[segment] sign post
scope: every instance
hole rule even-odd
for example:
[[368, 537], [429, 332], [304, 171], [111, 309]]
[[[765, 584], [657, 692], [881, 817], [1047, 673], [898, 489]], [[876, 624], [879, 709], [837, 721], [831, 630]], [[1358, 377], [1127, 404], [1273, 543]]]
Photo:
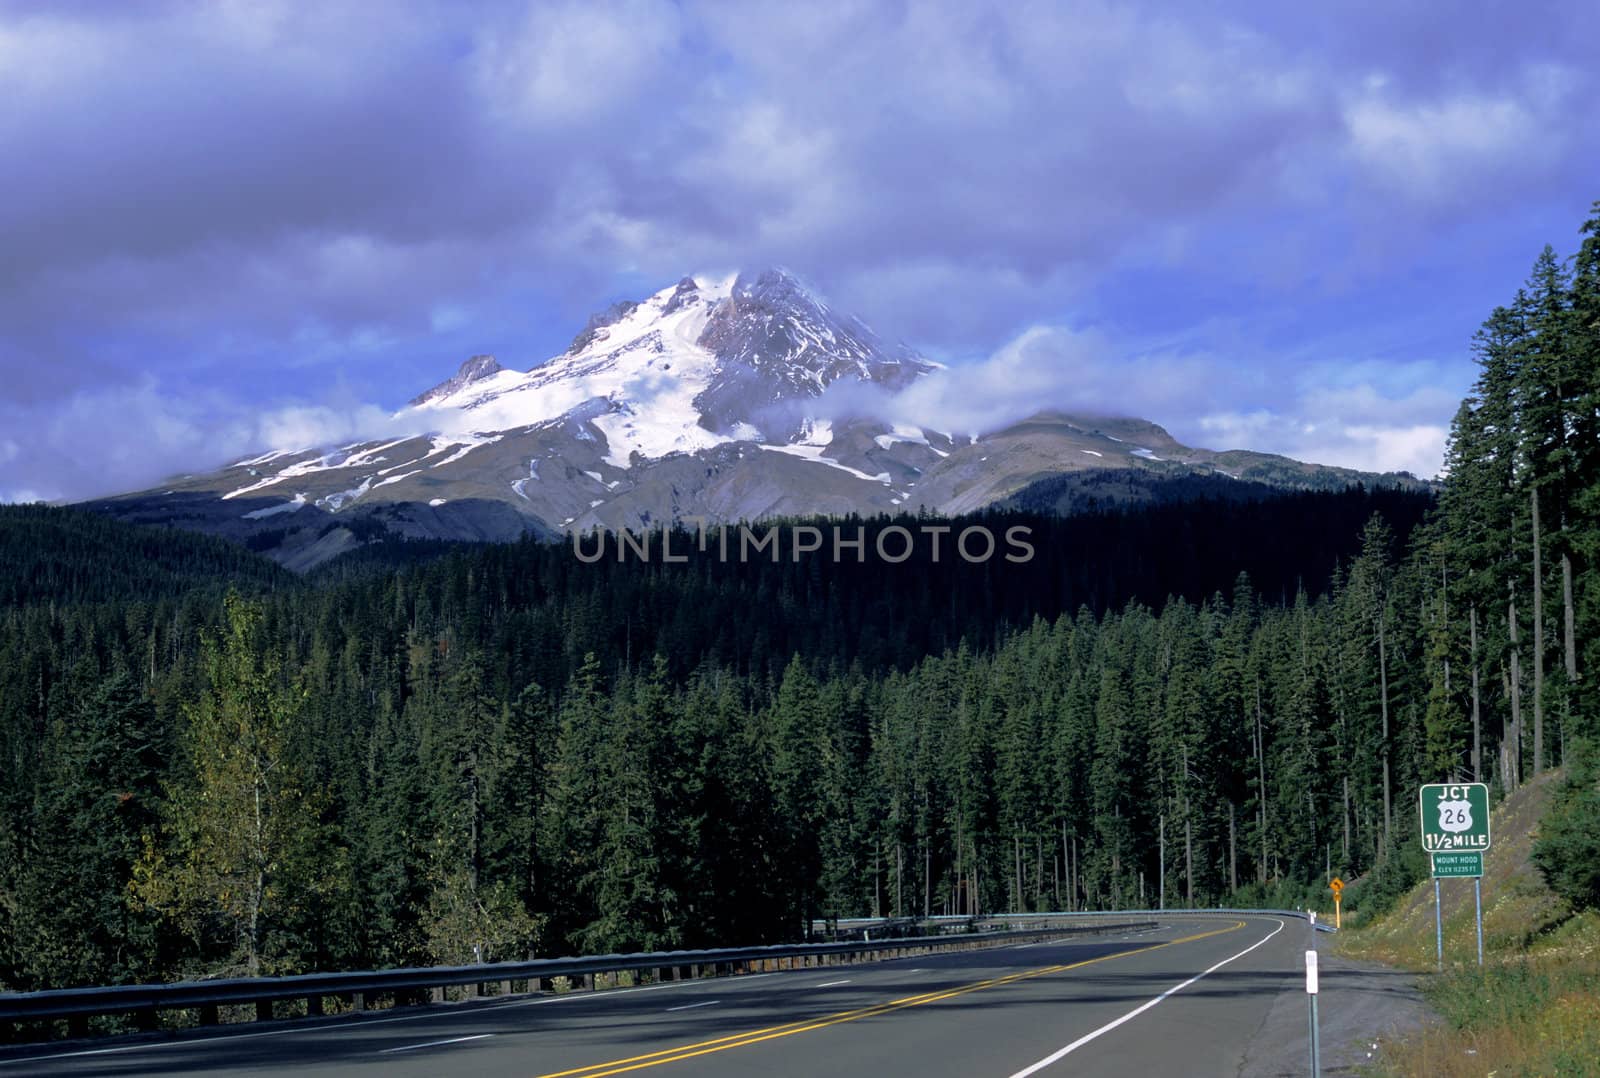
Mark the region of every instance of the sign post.
[[1309, 948], [1305, 953], [1306, 973], [1306, 988], [1309, 1004], [1309, 1030], [1310, 1064], [1312, 1078], [1320, 1078], [1320, 1042], [1317, 999], [1319, 991], [1318, 960], [1318, 951]]
[[1477, 938], [1477, 960], [1480, 968], [1483, 964], [1483, 933], [1481, 887], [1481, 876], [1474, 878], [1475, 903]]
[[1491, 846], [1490, 820], [1487, 785], [1482, 783], [1435, 783], [1422, 785], [1419, 792], [1420, 825], [1423, 848], [1430, 855], [1435, 892], [1436, 947], [1437, 967], [1442, 970], [1442, 917], [1440, 879], [1447, 877], [1470, 877], [1474, 879], [1479, 965], [1482, 961], [1482, 927], [1481, 882], [1484, 854]]
[[1442, 972], [1442, 913], [1439, 876], [1435, 875], [1433, 880], [1435, 887], [1436, 950], [1436, 970]]
[[1328, 883], [1333, 895], [1335, 906], [1335, 929], [1342, 929], [1342, 918], [1341, 909], [1342, 891], [1345, 885], [1341, 878], [1335, 877]]

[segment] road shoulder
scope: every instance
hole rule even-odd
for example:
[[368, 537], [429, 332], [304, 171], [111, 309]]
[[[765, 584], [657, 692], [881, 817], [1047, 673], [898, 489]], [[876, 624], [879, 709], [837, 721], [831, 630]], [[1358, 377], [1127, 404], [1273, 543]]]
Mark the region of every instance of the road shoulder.
[[[1331, 954], [1332, 935], [1317, 935], [1320, 976], [1319, 1018], [1323, 1073], [1349, 1072], [1374, 1060], [1378, 1046], [1441, 1020], [1422, 997], [1416, 974], [1377, 963], [1345, 959]], [[1240, 1078], [1273, 1078], [1308, 1074], [1309, 1046], [1308, 1004], [1302, 977], [1279, 995], [1249, 1045], [1239, 1072]]]

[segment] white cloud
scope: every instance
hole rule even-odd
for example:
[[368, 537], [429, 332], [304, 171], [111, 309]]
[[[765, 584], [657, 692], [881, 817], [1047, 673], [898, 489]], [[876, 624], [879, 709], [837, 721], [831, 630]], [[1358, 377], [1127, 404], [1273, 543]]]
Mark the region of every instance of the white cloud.
[[824, 415], [867, 414], [959, 433], [984, 433], [1048, 409], [1080, 414], [1132, 416], [1160, 423], [1186, 444], [1211, 449], [1248, 449], [1367, 471], [1407, 471], [1422, 477], [1435, 477], [1441, 469], [1449, 417], [1466, 387], [1440, 384], [1460, 375], [1432, 362], [1319, 364], [1286, 378], [1209, 354], [1149, 350], [1094, 329], [1035, 326], [986, 359], [950, 366], [889, 399], [846, 389], [823, 398]]
[[492, 24], [479, 33], [477, 68], [480, 90], [491, 110], [535, 129], [591, 122], [632, 102], [664, 71], [683, 31], [683, 18], [677, 6], [639, 0], [585, 1], [531, 4], [522, 23], [508, 28]]
[[1541, 172], [1566, 152], [1561, 109], [1573, 80], [1562, 76], [1559, 69], [1544, 67], [1530, 73], [1524, 84], [1492, 94], [1468, 89], [1421, 99], [1400, 96], [1384, 76], [1369, 77], [1361, 91], [1347, 98], [1341, 111], [1350, 153], [1364, 171], [1409, 200], [1431, 204], [1459, 202], [1472, 195], [1489, 179]]
[[51, 500], [40, 492], [27, 488], [0, 488], [0, 504], [25, 504]]
[[149, 377], [137, 385], [79, 392], [46, 415], [0, 402], [0, 424], [12, 433], [0, 444], [0, 500], [78, 500], [142, 489], [180, 472], [201, 474], [266, 448], [305, 448], [424, 432], [424, 424], [415, 419], [397, 420], [388, 410], [364, 403], [342, 406], [288, 403], [257, 408], [250, 403], [210, 393], [171, 394]]
[[1209, 357], [1138, 348], [1093, 328], [1079, 330], [1060, 326], [1032, 326], [986, 359], [951, 364], [885, 401], [864, 401], [848, 389], [824, 399], [830, 414], [845, 414], [855, 407], [899, 422], [920, 423], [936, 429], [969, 433], [987, 432], [1047, 409], [1098, 415], [1133, 415], [1158, 420], [1187, 414], [1199, 403], [1216, 400], [1227, 391], [1228, 376]]
[[1297, 459], [1373, 472], [1406, 471], [1423, 478], [1435, 478], [1441, 470], [1448, 427], [1429, 423], [1386, 426], [1364, 423], [1350, 417], [1306, 410], [1314, 405], [1302, 399], [1291, 404], [1285, 412], [1219, 413], [1200, 417], [1198, 427], [1212, 448], [1244, 448], [1281, 454]]

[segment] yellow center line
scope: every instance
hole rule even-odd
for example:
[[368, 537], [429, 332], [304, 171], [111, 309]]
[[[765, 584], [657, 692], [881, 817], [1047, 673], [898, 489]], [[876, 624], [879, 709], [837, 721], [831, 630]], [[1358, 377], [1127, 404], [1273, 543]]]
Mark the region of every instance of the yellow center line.
[[649, 1053], [541, 1075], [537, 1078], [601, 1078], [759, 1043], [848, 1022], [852, 1022], [947, 999], [977, 991], [1169, 947], [1235, 931], [1245, 926], [1245, 922], [1238, 921], [1230, 926], [1130, 950], [1117, 952], [1065, 965], [1048, 966], [989, 979], [947, 990], [937, 991], [822, 1017], [748, 1031], [715, 1039], [682, 1045]]

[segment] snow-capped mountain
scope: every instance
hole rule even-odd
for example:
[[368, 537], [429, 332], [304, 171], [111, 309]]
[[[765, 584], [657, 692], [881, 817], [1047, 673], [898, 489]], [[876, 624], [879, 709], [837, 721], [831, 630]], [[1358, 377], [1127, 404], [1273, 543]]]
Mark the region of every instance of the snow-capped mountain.
[[412, 401], [412, 408], [424, 422], [442, 429], [501, 431], [547, 423], [580, 410], [606, 440], [606, 462], [618, 468], [680, 452], [693, 453], [729, 442], [788, 443], [806, 433], [807, 403], [840, 379], [871, 382], [893, 391], [934, 368], [904, 347], [887, 348], [859, 319], [837, 317], [784, 270], [769, 270], [755, 277], [698, 280], [689, 276], [638, 303], [623, 301], [592, 317], [567, 352], [525, 372], [505, 370], [491, 356], [472, 357], [455, 376]]
[[639, 302], [622, 301], [593, 316], [564, 353], [522, 370], [481, 354], [394, 414], [391, 437], [336, 447], [280, 446], [209, 475], [184, 477], [156, 490], [96, 504], [125, 518], [172, 523], [239, 537], [295, 567], [311, 566], [378, 534], [487, 540], [589, 527], [644, 528], [689, 518], [730, 521], [779, 515], [893, 512], [921, 507], [943, 513], [969, 512], [1008, 498], [1043, 478], [1110, 468], [1268, 479], [1280, 485], [1316, 485], [1356, 476], [1265, 455], [1187, 449], [1152, 423], [1046, 414], [978, 437], [845, 411], [843, 399], [883, 401], [938, 368], [903, 345], [886, 343], [859, 319], [836, 312], [784, 269], [723, 278], [685, 277]]

